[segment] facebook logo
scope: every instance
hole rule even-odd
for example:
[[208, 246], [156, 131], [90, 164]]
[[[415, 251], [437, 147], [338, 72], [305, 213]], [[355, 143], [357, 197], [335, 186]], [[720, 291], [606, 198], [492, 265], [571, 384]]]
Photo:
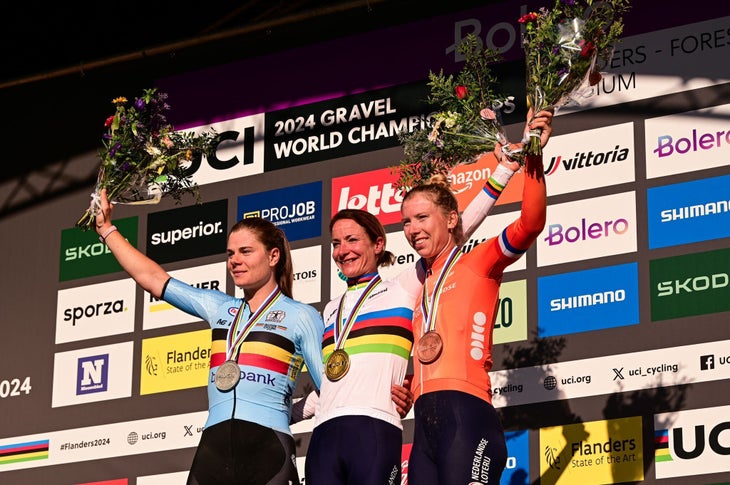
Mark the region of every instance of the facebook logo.
[[701, 370], [709, 370], [714, 369], [715, 366], [714, 355], [704, 355], [700, 357], [700, 366]]
[[109, 354], [102, 354], [102, 355], [83, 357], [78, 359], [77, 376], [77, 395], [101, 392], [107, 391], [108, 385], [108, 374]]

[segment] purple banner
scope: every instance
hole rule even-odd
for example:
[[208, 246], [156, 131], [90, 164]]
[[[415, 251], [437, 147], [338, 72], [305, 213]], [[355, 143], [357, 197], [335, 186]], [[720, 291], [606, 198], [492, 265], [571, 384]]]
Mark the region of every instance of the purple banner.
[[[427, 79], [429, 71], [455, 72], [462, 66], [456, 48], [461, 39], [473, 32], [488, 46], [499, 50], [507, 61], [524, 58], [520, 42], [520, 25], [516, 20], [524, 13], [552, 3], [507, 1], [389, 28], [244, 60], [160, 80], [157, 85], [169, 94], [176, 107], [172, 120], [178, 130], [252, 114], [274, 111]], [[635, 2], [625, 18], [624, 37], [717, 17], [719, 13], [708, 6], [693, 9], [675, 0], [643, 0]]]

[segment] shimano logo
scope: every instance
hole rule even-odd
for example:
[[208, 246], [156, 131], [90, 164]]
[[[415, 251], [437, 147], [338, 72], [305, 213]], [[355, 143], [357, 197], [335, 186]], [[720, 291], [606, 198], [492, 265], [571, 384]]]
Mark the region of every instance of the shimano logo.
[[564, 298], [557, 298], [550, 301], [550, 305], [551, 311], [556, 311], [606, 304], [624, 301], [626, 298], [626, 291], [622, 289], [574, 296]]
[[173, 245], [180, 241], [213, 235], [220, 234], [224, 232], [222, 221], [207, 223], [201, 221], [195, 226], [194, 226], [160, 232], [152, 234], [150, 241], [152, 245], [156, 246], [162, 244], [168, 244]]
[[660, 214], [661, 218], [661, 222], [670, 222], [678, 220], [690, 219], [710, 215], [725, 213], [730, 210], [730, 201], [726, 200], [718, 200], [720, 201], [708, 202], [708, 203], [663, 210]]

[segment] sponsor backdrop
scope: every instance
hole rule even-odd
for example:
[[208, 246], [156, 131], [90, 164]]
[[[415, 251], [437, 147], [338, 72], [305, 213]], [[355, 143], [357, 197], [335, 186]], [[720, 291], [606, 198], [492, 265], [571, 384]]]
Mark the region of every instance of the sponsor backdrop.
[[[649, 483], [710, 485], [730, 482], [730, 332], [730, 69], [730, 12], [724, 3], [640, 0], [627, 17], [625, 35], [606, 69], [609, 73], [580, 106], [562, 109], [555, 120], [556, 133], [545, 151], [549, 204], [546, 228], [532, 249], [505, 274], [495, 328], [494, 404], [503, 419], [509, 454], [503, 485]], [[429, 112], [424, 103], [429, 70], [461, 68], [455, 45], [470, 31], [505, 55], [498, 74], [509, 94], [501, 102], [511, 138], [519, 138], [525, 113], [519, 15], [540, 5], [508, 1], [438, 17], [159, 80], [175, 107], [175, 126], [185, 130], [216, 129], [222, 138], [214, 156], [196, 161], [192, 169], [204, 201], [118, 207], [116, 224], [128, 240], [188, 284], [238, 294], [225, 269], [226, 230], [238, 219], [258, 215], [276, 222], [289, 236], [294, 253], [295, 297], [320, 309], [345, 286], [330, 259], [328, 224], [331, 215], [343, 207], [367, 209], [383, 222], [397, 263], [383, 272], [387, 278], [418, 260], [399, 227], [401, 196], [393, 188], [400, 155], [397, 132], [426, 126]], [[4, 332], [0, 347], [0, 483], [183, 485], [207, 412], [205, 384], [210, 350], [209, 326], [155, 299], [134, 284], [94, 235], [73, 228], [73, 222], [89, 202], [87, 190], [0, 221], [4, 262], [0, 304]], [[515, 176], [489, 218], [466, 245], [467, 251], [494, 235], [518, 215], [522, 176]], [[451, 183], [463, 207], [481, 187], [495, 166], [491, 157], [455, 171]], [[303, 469], [312, 422], [296, 424], [297, 464]], [[404, 422], [403, 470], [406, 474], [413, 431], [411, 415]], [[296, 393], [301, 397], [312, 385], [306, 373]]]

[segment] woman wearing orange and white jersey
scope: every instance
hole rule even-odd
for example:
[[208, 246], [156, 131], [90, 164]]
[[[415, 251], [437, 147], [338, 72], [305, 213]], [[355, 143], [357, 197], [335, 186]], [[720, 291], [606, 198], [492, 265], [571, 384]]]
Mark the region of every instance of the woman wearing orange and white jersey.
[[[414, 395], [414, 440], [409, 462], [409, 483], [416, 485], [498, 484], [506, 462], [507, 452], [501, 423], [491, 401], [489, 372], [492, 366], [492, 335], [503, 271], [529, 249], [544, 227], [546, 216], [546, 190], [541, 156], [528, 156], [524, 167], [525, 177], [520, 217], [495, 237], [478, 245], [466, 254], [461, 251], [463, 240], [457, 202], [444, 180], [414, 187], [404, 198], [401, 209], [406, 239], [419, 254], [426, 273], [426, 279], [413, 315], [414, 345], [414, 379], [411, 387]], [[540, 112], [533, 125], [544, 124], [542, 145], [549, 139], [551, 115]], [[472, 346], [472, 330], [476, 325], [484, 330], [483, 347]]]

